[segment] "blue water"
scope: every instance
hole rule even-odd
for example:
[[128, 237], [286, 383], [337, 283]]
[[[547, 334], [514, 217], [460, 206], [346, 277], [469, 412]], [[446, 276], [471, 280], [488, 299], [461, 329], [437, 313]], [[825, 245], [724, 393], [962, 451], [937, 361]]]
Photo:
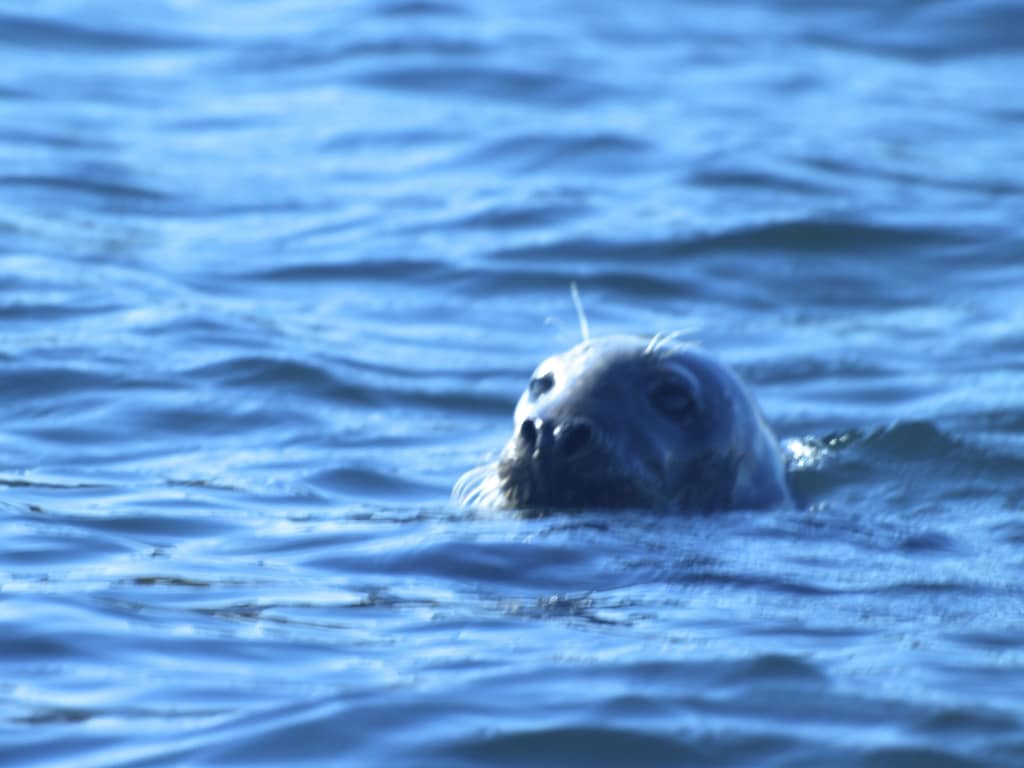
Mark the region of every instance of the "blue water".
[[[1024, 6], [1015, 0], [896, 0], [887, 3], [411, 0], [196, 2], [189, 0], [6, 0], [0, 17], [0, 764], [23, 766], [199, 765], [956, 767], [1024, 766]], [[686, 331], [744, 375], [787, 449], [801, 506], [787, 510], [680, 517], [594, 511], [531, 517], [461, 508], [448, 497], [457, 476], [495, 453], [510, 433], [512, 408], [534, 365], [580, 340], [568, 284], [578, 282], [593, 334]]]

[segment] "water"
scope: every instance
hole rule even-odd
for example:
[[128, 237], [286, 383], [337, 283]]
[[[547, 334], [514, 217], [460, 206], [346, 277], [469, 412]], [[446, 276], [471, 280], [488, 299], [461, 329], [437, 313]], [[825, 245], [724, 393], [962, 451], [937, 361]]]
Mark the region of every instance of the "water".
[[[0, 357], [4, 429], [0, 430], [0, 763], [19, 766], [298, 765], [1018, 766], [1024, 763], [1024, 242], [1024, 96], [1024, 11], [1014, 0], [863, 3], [443, 2], [270, 0], [219, 3], [46, 0], [0, 3]], [[580, 338], [568, 284], [577, 280], [594, 334], [688, 330], [743, 373], [791, 454], [800, 509], [687, 517], [593, 511], [534, 518], [461, 509], [448, 500], [453, 481], [507, 439], [514, 402], [536, 363]]]

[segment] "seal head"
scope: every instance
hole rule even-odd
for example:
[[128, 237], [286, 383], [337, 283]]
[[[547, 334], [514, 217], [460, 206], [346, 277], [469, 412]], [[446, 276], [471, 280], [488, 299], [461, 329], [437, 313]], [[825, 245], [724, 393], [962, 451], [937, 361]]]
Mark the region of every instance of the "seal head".
[[608, 337], [585, 341], [562, 354], [546, 359], [536, 370], [515, 408], [513, 433], [496, 464], [469, 472], [456, 484], [455, 497], [470, 503], [487, 503], [518, 508], [639, 508], [678, 511], [706, 511], [731, 508], [761, 508], [787, 503], [790, 499], [778, 444], [754, 400], [736, 374], [695, 345], [658, 338]]

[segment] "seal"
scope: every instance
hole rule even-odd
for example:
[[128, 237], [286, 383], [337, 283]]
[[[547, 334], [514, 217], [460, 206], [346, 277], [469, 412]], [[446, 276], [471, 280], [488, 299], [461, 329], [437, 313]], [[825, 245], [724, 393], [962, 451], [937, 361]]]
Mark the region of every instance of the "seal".
[[678, 512], [768, 508], [792, 503], [779, 444], [749, 390], [736, 373], [698, 346], [659, 335], [650, 340], [624, 335], [588, 340], [539, 364], [514, 411], [514, 432], [496, 462], [472, 469], [461, 477], [453, 490], [453, 498], [467, 505], [540, 510], [576, 508], [648, 509]]

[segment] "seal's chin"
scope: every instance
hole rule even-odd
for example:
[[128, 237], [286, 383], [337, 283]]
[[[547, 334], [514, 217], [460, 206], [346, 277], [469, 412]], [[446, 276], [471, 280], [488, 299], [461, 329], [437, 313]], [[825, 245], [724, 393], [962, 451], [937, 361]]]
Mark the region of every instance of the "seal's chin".
[[507, 504], [515, 508], [542, 509], [570, 509], [593, 508], [620, 509], [649, 509], [657, 506], [657, 500], [648, 480], [623, 471], [619, 463], [595, 461], [584, 467], [565, 468], [546, 465], [523, 453], [506, 452], [496, 465], [498, 485]]

